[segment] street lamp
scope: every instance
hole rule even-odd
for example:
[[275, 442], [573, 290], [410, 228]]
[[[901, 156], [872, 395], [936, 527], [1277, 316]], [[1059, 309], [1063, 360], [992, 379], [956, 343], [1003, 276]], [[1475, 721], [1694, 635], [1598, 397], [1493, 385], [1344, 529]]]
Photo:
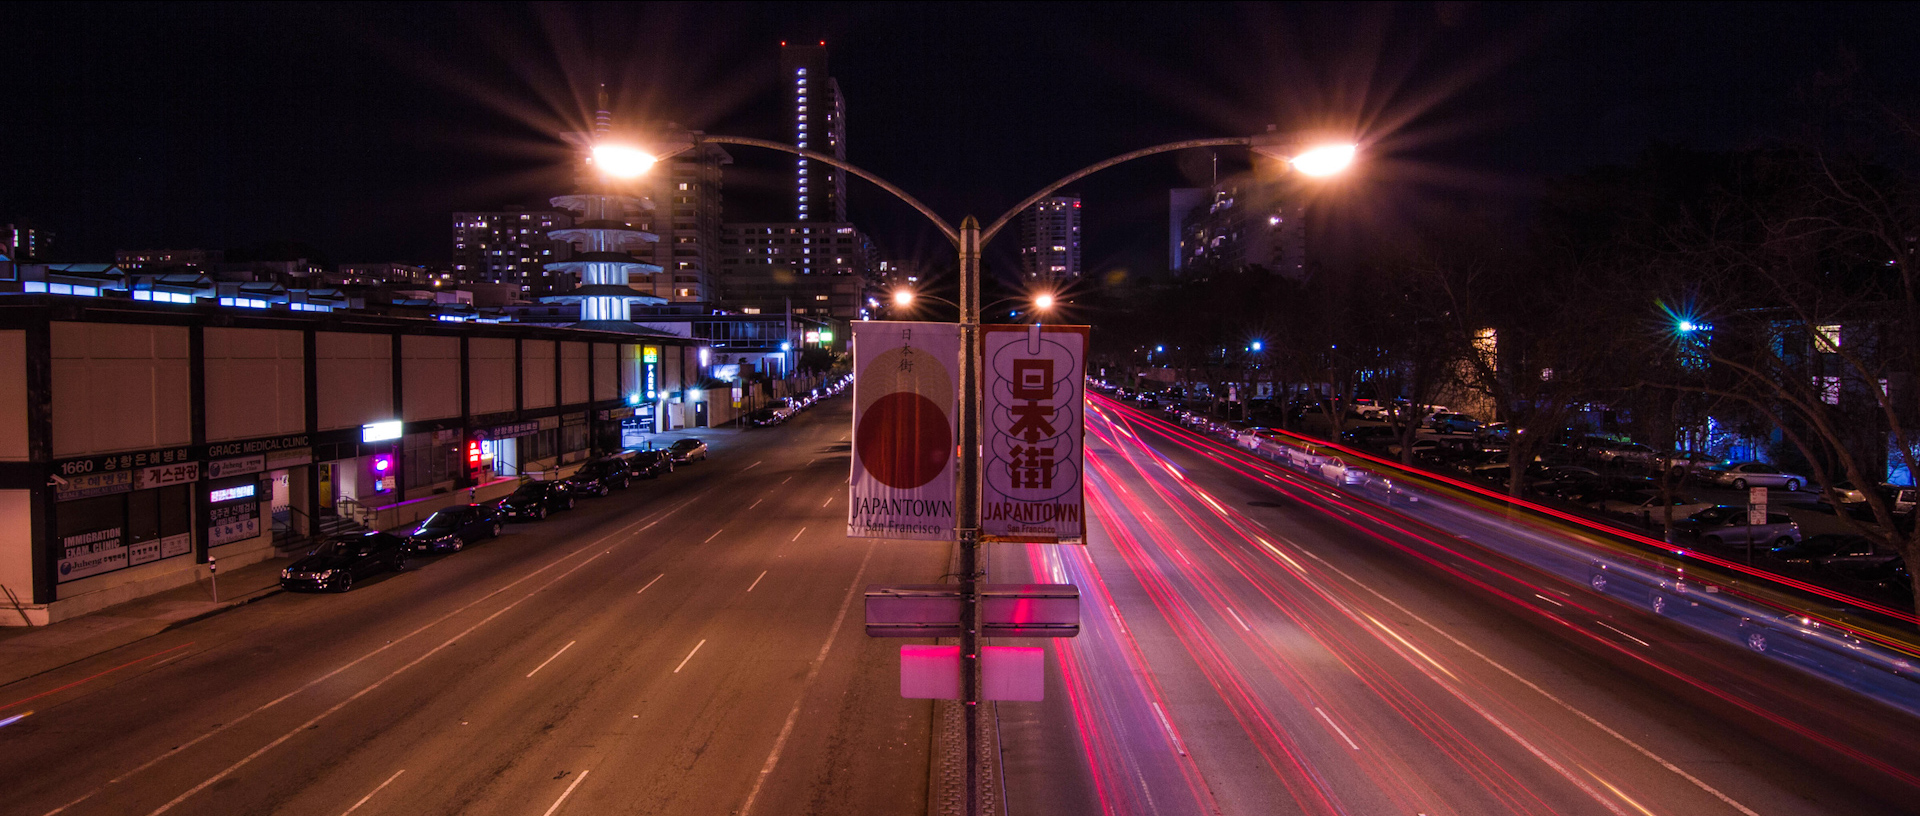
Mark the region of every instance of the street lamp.
[[646, 173], [658, 160], [655, 156], [637, 148], [616, 143], [601, 143], [593, 146], [591, 150], [592, 161], [601, 172], [613, 178], [630, 179], [638, 177]]
[[1037, 310], [1042, 311], [1050, 311], [1053, 307], [1055, 302], [1054, 295], [1047, 293], [1042, 293], [1034, 298], [1034, 305]]
[[[980, 325], [981, 321], [981, 250], [1011, 221], [1043, 199], [1095, 172], [1138, 158], [1192, 148], [1244, 146], [1259, 154], [1282, 160], [1304, 175], [1323, 178], [1346, 170], [1357, 156], [1357, 147], [1350, 143], [1319, 145], [1294, 153], [1300, 143], [1271, 132], [1258, 136], [1185, 140], [1140, 149], [1095, 163], [1058, 180], [1022, 200], [983, 229], [977, 219], [967, 215], [956, 228], [903, 189], [840, 158], [782, 142], [744, 137], [692, 134], [697, 141], [765, 148], [785, 152], [837, 168], [876, 184], [929, 218], [958, 249], [959, 293], [959, 320], [961, 331], [961, 390], [958, 453], [959, 486], [956, 505], [956, 534], [960, 547], [962, 694], [965, 728], [965, 813], [978, 814], [978, 708], [980, 689], [977, 587], [981, 513], [980, 455], [981, 449]], [[906, 306], [919, 296], [905, 289], [894, 292], [895, 305]], [[1043, 293], [1032, 298], [1036, 308], [1050, 309], [1055, 297]]]

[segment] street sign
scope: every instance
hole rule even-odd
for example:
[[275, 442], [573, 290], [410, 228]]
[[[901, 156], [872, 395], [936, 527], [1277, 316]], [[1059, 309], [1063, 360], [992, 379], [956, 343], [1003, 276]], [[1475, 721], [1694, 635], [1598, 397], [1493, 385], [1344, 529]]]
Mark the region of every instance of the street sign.
[[[981, 698], [990, 701], [1039, 701], [1044, 699], [1044, 649], [1031, 647], [1009, 647], [987, 646], [981, 651]], [[962, 692], [960, 646], [938, 646], [902, 645], [901, 650], [901, 697], [912, 699], [960, 699]]]
[[1749, 525], [1761, 525], [1766, 523], [1768, 511], [1768, 487], [1749, 487], [1749, 496], [1748, 521]]
[[863, 321], [854, 324], [853, 346], [855, 374], [848, 536], [952, 541], [955, 527], [955, 465], [958, 385], [955, 372], [960, 352], [959, 325], [943, 323]]
[[1084, 365], [1089, 329], [1085, 326], [1032, 325], [982, 325], [983, 448], [981, 470], [981, 529], [985, 540], [1054, 543], [1084, 543]]
[[[1079, 595], [1077, 586], [1066, 584], [983, 584], [979, 586], [979, 634], [988, 637], [1076, 637], [1079, 630]], [[960, 586], [952, 584], [921, 585], [870, 585], [865, 592], [866, 629], [870, 637], [960, 637], [963, 602]]]

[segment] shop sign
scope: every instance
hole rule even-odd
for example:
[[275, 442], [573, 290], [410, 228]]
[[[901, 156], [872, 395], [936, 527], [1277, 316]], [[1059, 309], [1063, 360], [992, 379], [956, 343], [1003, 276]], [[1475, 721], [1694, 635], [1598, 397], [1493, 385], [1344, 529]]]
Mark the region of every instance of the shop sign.
[[192, 483], [198, 481], [200, 474], [200, 466], [198, 462], [187, 462], [155, 466], [133, 471], [133, 490], [144, 490], [168, 485]]
[[132, 471], [116, 471], [115, 472], [97, 473], [65, 477], [64, 482], [56, 484], [55, 501], [67, 501], [90, 498], [128, 492], [132, 489]]
[[263, 472], [266, 468], [266, 457], [262, 455], [222, 460], [211, 462], [208, 467], [208, 479], [221, 479], [229, 477]]
[[223, 459], [254, 454], [266, 454], [276, 451], [310, 447], [312, 441], [308, 434], [295, 434], [277, 437], [210, 444], [206, 446], [206, 458], [211, 459]]
[[537, 419], [537, 425], [540, 430], [546, 430], [555, 429], [560, 426], [560, 416], [548, 416]]
[[482, 430], [475, 433], [476, 438], [493, 439], [504, 439], [531, 435], [536, 433], [541, 429], [539, 421], [531, 421], [498, 426]]
[[61, 583], [113, 571], [128, 566], [128, 548], [122, 536], [123, 530], [120, 526], [62, 537], [62, 556], [57, 566], [57, 582]]
[[564, 416], [561, 423], [566, 426], [573, 426], [586, 424], [587, 418], [585, 413]]
[[188, 533], [182, 533], [164, 537], [160, 539], [161, 558], [167, 558], [189, 554], [192, 550], [192, 535]]
[[207, 537], [210, 546], [219, 545], [252, 539], [260, 535], [259, 501], [247, 501], [209, 507]]
[[616, 409], [604, 410], [600, 411], [600, 419], [604, 421], [608, 421], [616, 419], [623, 419], [634, 415], [634, 409], [631, 407], [623, 407]]
[[162, 539], [155, 538], [132, 543], [129, 548], [129, 566], [142, 564], [162, 559]]
[[655, 346], [644, 346], [643, 350], [642, 377], [642, 389], [646, 400], [653, 401], [658, 399], [659, 387], [658, 383], [660, 348]]
[[269, 470], [274, 470], [311, 464], [313, 460], [312, 448], [300, 448], [296, 449], [275, 451], [267, 454], [265, 467]]
[[172, 448], [62, 460], [54, 463], [53, 472], [70, 480], [72, 476], [119, 471], [124, 471], [158, 465], [193, 461], [189, 447]]

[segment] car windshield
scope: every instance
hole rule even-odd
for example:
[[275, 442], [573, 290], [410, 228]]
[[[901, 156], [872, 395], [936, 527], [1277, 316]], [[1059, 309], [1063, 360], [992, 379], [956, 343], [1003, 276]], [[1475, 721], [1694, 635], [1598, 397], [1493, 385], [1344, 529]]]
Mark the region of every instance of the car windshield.
[[527, 499], [538, 498], [542, 496], [546, 489], [543, 482], [528, 482], [523, 484], [513, 492], [512, 498]]
[[370, 554], [373, 548], [371, 541], [337, 539], [322, 543], [319, 547], [314, 550], [314, 554], [324, 556], [360, 556]]
[[422, 526], [426, 528], [444, 528], [456, 526], [464, 522], [467, 513], [463, 511], [441, 510], [430, 516]]
[[681, 450], [693, 448], [699, 444], [698, 440], [688, 439], [682, 439], [673, 443], [672, 448]]
[[1710, 522], [1719, 522], [1725, 520], [1740, 508], [1728, 506], [1717, 506], [1697, 512], [1690, 517], [1695, 520]]

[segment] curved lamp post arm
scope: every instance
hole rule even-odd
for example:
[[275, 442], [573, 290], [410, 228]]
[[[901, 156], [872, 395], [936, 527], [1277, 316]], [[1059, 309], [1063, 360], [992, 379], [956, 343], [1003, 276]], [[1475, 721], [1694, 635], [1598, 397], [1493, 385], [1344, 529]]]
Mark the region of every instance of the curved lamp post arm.
[[836, 167], [871, 182], [904, 201], [932, 221], [950, 241], [957, 245], [961, 242], [957, 230], [942, 219], [923, 203], [897, 186], [867, 171], [834, 157], [780, 142], [746, 137], [702, 134], [696, 137], [697, 141], [758, 147], [791, 153]]
[[1025, 199], [997, 219], [981, 232], [979, 243], [984, 246], [1015, 217], [1038, 202], [1062, 188], [1082, 178], [1109, 167], [1135, 159], [1160, 153], [1193, 148], [1231, 146], [1247, 146], [1253, 144], [1254, 137], [1229, 137], [1187, 140], [1163, 144], [1134, 151], [1110, 158], [1077, 171], [1049, 185]]

